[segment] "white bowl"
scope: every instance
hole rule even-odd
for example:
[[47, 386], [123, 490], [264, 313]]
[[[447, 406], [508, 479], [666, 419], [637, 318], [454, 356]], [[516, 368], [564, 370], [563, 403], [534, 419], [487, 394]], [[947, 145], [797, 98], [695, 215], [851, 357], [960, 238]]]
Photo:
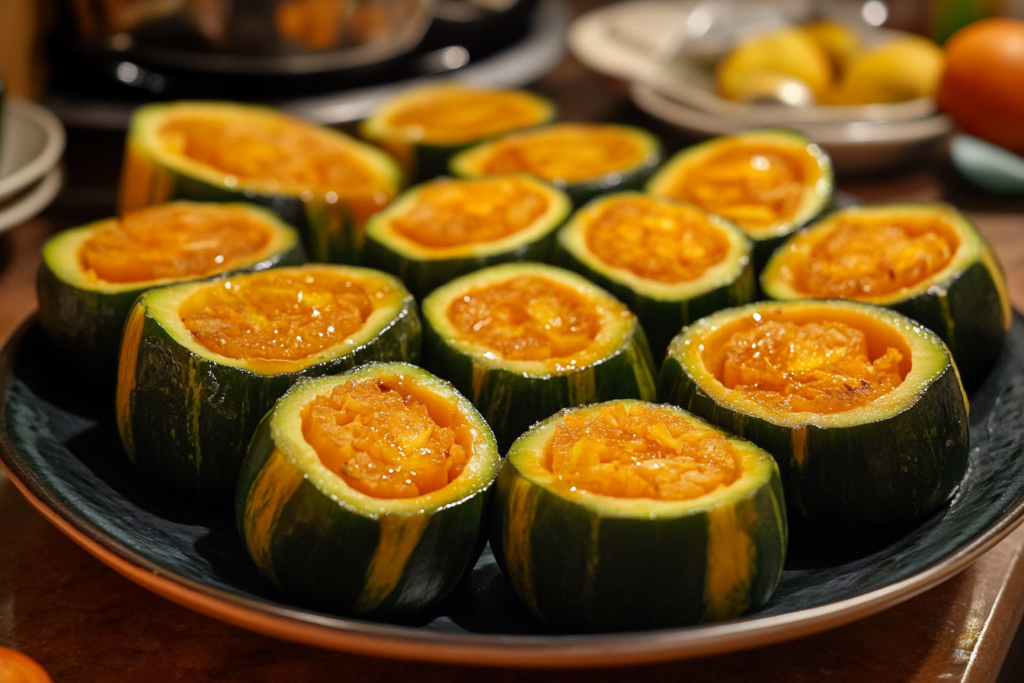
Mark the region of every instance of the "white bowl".
[[65, 131], [59, 120], [47, 109], [34, 103], [8, 95], [4, 102], [2, 139], [0, 143], [0, 203], [32, 185], [53, 169], [60, 160], [65, 144]]

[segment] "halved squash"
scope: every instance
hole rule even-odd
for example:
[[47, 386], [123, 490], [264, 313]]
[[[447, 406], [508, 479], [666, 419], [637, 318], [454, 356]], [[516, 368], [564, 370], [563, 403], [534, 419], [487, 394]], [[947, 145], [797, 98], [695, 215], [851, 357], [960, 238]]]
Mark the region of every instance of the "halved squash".
[[493, 266], [465, 275], [435, 290], [421, 303], [424, 320], [424, 367], [450, 381], [477, 406], [493, 430], [503, 452], [526, 428], [564, 408], [617, 398], [654, 399], [653, 363], [644, 333], [635, 316], [621, 302], [577, 274], [540, 263], [515, 263]]
[[762, 606], [771, 596], [781, 575], [787, 544], [787, 520], [778, 468], [768, 452], [721, 431], [676, 407], [629, 400], [619, 400], [563, 411], [536, 426], [515, 442], [502, 464], [497, 483], [491, 537], [495, 557], [522, 601], [534, 614], [562, 628], [578, 630], [654, 629], [733, 618]]
[[981, 383], [997, 359], [1013, 317], [1003, 272], [990, 246], [971, 223], [954, 207], [942, 204], [926, 205], [901, 204], [895, 205], [852, 207], [831, 214], [794, 236], [775, 252], [761, 276], [763, 292], [772, 299], [818, 298], [823, 299], [840, 298], [886, 306], [916, 320], [940, 336], [949, 347], [966, 388], [971, 391]]
[[121, 218], [110, 218], [61, 232], [45, 243], [37, 278], [40, 324], [63, 356], [87, 374], [113, 385], [123, 325], [133, 304], [140, 294], [151, 288], [231, 272], [264, 270], [273, 266], [302, 264], [306, 259], [296, 231], [267, 210], [243, 203], [221, 204], [174, 202], [129, 212]]
[[439, 179], [422, 184], [405, 192], [394, 203], [371, 219], [367, 226], [364, 264], [398, 275], [417, 298], [421, 299], [438, 286], [458, 276], [486, 266], [509, 261], [549, 260], [552, 250], [555, 230], [565, 221], [571, 210], [571, 203], [565, 193], [531, 176], [515, 175], [475, 180]]
[[458, 177], [471, 178], [518, 173], [533, 175], [565, 190], [577, 207], [599, 194], [628, 189], [640, 189], [661, 160], [661, 145], [651, 133], [635, 127], [613, 124], [558, 123], [543, 128], [511, 134], [470, 148], [452, 157], [450, 171]]
[[375, 270], [322, 264], [272, 270], [151, 290], [138, 299], [126, 323], [121, 351], [117, 391], [117, 421], [125, 451], [132, 463], [179, 492], [204, 497], [224, 497], [234, 491], [240, 464], [257, 424], [274, 403], [299, 377], [333, 374], [371, 360], [417, 361], [419, 355], [421, 327], [413, 298], [395, 277]]
[[257, 429], [242, 468], [236, 498], [237, 520], [243, 543], [261, 573], [286, 593], [318, 607], [361, 615], [412, 612], [448, 595], [478, 558], [485, 542], [485, 497], [497, 473], [499, 458], [490, 429], [470, 403], [449, 385], [419, 368], [405, 363], [369, 363], [337, 376], [302, 381], [281, 398]]
[[620, 193], [597, 198], [575, 213], [570, 221], [558, 234], [557, 261], [602, 286], [626, 304], [639, 318], [656, 359], [663, 359], [669, 342], [686, 324], [717, 310], [754, 301], [755, 287], [750, 241], [740, 229], [726, 220], [692, 206], [635, 193]]
[[449, 159], [460, 150], [504, 134], [549, 123], [555, 119], [556, 111], [552, 103], [539, 95], [521, 90], [489, 89], [454, 83], [423, 86], [406, 90], [384, 102], [373, 114], [361, 122], [359, 132], [361, 137], [382, 147], [400, 161], [410, 178], [420, 182], [447, 173]]
[[764, 129], [716, 138], [681, 150], [650, 179], [645, 190], [656, 196], [691, 203], [707, 211], [727, 218], [745, 230], [754, 243], [755, 268], [759, 271], [775, 248], [788, 236], [818, 216], [831, 203], [834, 187], [831, 160], [821, 148], [799, 133], [786, 130]]
[[381, 150], [331, 129], [314, 125], [268, 107], [239, 103], [183, 101], [144, 105], [133, 113], [128, 135], [119, 198], [121, 212], [174, 199], [205, 201], [246, 201], [265, 206], [298, 228], [312, 260], [358, 263], [366, 220], [396, 197], [403, 181], [397, 163]]
[[659, 379], [659, 396], [767, 449], [778, 461], [790, 510], [817, 526], [860, 532], [915, 522], [950, 498], [965, 473], [969, 448], [967, 401], [952, 359], [940, 338], [911, 319], [884, 308], [846, 301], [805, 300], [785, 302], [763, 302], [717, 312], [689, 326], [672, 342]]

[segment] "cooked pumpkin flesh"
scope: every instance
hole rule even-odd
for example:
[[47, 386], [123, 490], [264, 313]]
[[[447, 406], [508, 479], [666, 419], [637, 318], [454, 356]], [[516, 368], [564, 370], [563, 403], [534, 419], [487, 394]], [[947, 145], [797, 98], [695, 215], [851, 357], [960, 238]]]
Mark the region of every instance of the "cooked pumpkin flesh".
[[312, 125], [285, 117], [265, 116], [218, 117], [196, 113], [172, 117], [159, 128], [159, 138], [166, 152], [191, 159], [226, 175], [226, 184], [243, 184], [278, 191], [329, 190], [345, 197], [375, 189], [381, 181], [373, 169], [339, 138]]
[[727, 340], [720, 380], [723, 385], [774, 411], [831, 414], [862, 406], [895, 389], [903, 380], [899, 366], [904, 354], [890, 346], [881, 357], [869, 358], [867, 340], [864, 331], [843, 322], [829, 321], [798, 323], [787, 321], [767, 320], [749, 329], [735, 332]]
[[183, 323], [196, 341], [212, 351], [234, 359], [302, 360], [342, 342], [361, 329], [370, 315], [393, 290], [387, 283], [355, 280], [343, 274], [322, 270], [295, 271], [272, 269], [257, 274], [215, 282], [198, 289], [180, 304], [179, 313]]
[[602, 205], [600, 212], [586, 225], [586, 238], [588, 250], [603, 262], [613, 267], [625, 269], [642, 278], [670, 284], [693, 281], [701, 277], [708, 269], [722, 261], [728, 255], [730, 243], [723, 231], [714, 225], [704, 213], [687, 206], [675, 205], [645, 197], [635, 196], [608, 202]]
[[437, 88], [411, 99], [386, 116], [387, 127], [400, 130], [405, 139], [440, 144], [459, 144], [535, 125], [545, 119], [548, 113], [529, 95], [513, 91], [464, 89], [460, 88]]
[[734, 483], [742, 473], [737, 450], [720, 432], [695, 425], [677, 412], [660, 406], [637, 404], [627, 407], [620, 403], [611, 403], [595, 411], [568, 413], [547, 444], [546, 463], [563, 489], [622, 498], [645, 498], [676, 501], [693, 499]]
[[686, 168], [666, 193], [669, 197], [691, 203], [709, 212], [725, 217], [745, 229], [763, 229], [792, 220], [800, 209], [808, 192], [813, 189], [819, 174], [816, 161], [801, 148], [797, 149], [766, 143], [743, 143], [735, 142], [716, 150]]
[[593, 344], [601, 328], [601, 318], [596, 306], [574, 289], [547, 278], [535, 275], [524, 275], [471, 290], [453, 300], [446, 311], [447, 317], [462, 339], [486, 348], [489, 352], [508, 360], [529, 361], [569, 358], [587, 349]]
[[492, 180], [472, 181], [445, 180], [424, 186], [415, 196], [407, 208], [390, 220], [390, 224], [397, 233], [418, 244], [428, 248], [444, 248], [498, 241], [531, 226], [549, 207], [548, 195], [533, 184], [520, 178], [501, 178]]
[[185, 206], [169, 204], [155, 206], [128, 213], [123, 218], [107, 221], [81, 244], [78, 255], [83, 271], [91, 280], [115, 283], [139, 283], [165, 279], [199, 278], [229, 270], [247, 262], [264, 250], [273, 237], [272, 228], [247, 212], [216, 206]]
[[940, 218], [903, 216], [895, 218], [842, 217], [838, 219], [823, 233], [815, 231], [799, 237], [788, 251], [784, 267], [789, 278], [799, 290], [817, 298], [871, 299], [914, 287], [944, 269], [951, 261], [959, 246], [959, 240], [947, 223]]
[[512, 135], [495, 141], [478, 169], [481, 175], [497, 175], [517, 173], [527, 173], [555, 183], [568, 183], [599, 179], [611, 173], [627, 171], [643, 164], [649, 149], [629, 131], [618, 127], [595, 124], [558, 124], [540, 130]]
[[316, 451], [325, 466], [342, 477], [349, 486], [367, 495], [387, 499], [415, 497], [441, 489], [461, 473], [469, 457], [468, 449], [457, 443], [457, 428], [440, 425], [431, 415], [427, 407], [396, 378], [351, 379], [335, 387], [331, 393], [319, 395], [304, 408], [302, 416], [303, 437]]

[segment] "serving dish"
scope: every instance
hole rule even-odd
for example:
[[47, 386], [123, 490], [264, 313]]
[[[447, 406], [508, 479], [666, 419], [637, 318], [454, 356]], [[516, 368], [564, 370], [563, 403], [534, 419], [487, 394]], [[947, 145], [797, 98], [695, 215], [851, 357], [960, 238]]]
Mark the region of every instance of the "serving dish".
[[8, 96], [4, 104], [5, 109], [2, 124], [0, 148], [0, 204], [27, 189], [53, 169], [61, 158], [65, 144], [65, 131], [57, 117], [46, 108], [24, 99]]
[[39, 180], [21, 193], [6, 202], [0, 202], [0, 232], [18, 225], [30, 219], [39, 213], [49, 205], [57, 195], [63, 183], [63, 172], [58, 166], [50, 170]]
[[12, 481], [47, 519], [95, 556], [140, 585], [199, 612], [248, 629], [317, 646], [388, 657], [505, 666], [606, 666], [703, 656], [792, 639], [848, 623], [911, 598], [959, 572], [1012, 531], [1024, 518], [1024, 320], [1017, 314], [996, 368], [972, 399], [970, 468], [954, 499], [913, 528], [867, 540], [834, 540], [794, 526], [789, 557], [778, 591], [761, 611], [736, 620], [694, 627], [641, 632], [584, 634], [556, 632], [530, 617], [517, 602], [487, 551], [453, 596], [425, 613], [402, 621], [371, 621], [346, 618], [286, 599], [260, 577], [243, 552], [230, 510], [197, 505], [164, 492], [131, 469], [120, 448], [110, 401], [76, 385], [71, 371], [58, 365], [34, 318], [24, 324], [0, 354], [0, 383], [4, 396], [0, 457]]

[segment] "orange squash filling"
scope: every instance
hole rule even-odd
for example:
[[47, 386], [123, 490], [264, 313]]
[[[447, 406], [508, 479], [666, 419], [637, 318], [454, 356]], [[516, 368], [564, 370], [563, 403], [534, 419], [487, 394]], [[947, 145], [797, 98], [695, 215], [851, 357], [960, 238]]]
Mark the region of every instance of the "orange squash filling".
[[724, 361], [718, 378], [723, 385], [774, 411], [831, 414], [863, 406], [895, 389], [904, 380], [899, 367], [904, 355], [899, 349], [889, 346], [881, 356], [870, 358], [867, 336], [863, 330], [842, 321], [799, 322], [780, 320], [765, 320], [749, 329], [736, 331], [725, 340]]
[[448, 320], [464, 339], [481, 346], [506, 360], [525, 361], [548, 360], [571, 357], [589, 348], [601, 330], [601, 318], [594, 305], [574, 289], [541, 276], [524, 275], [469, 291], [452, 301], [446, 312]]
[[329, 190], [347, 196], [374, 190], [379, 183], [373, 170], [341, 141], [312, 125], [283, 117], [247, 116], [235, 120], [198, 114], [176, 116], [163, 124], [159, 131], [160, 142], [168, 153], [184, 156], [211, 167], [244, 183], [275, 191]]
[[372, 379], [351, 379], [333, 389], [330, 394], [319, 395], [304, 408], [302, 415], [303, 436], [316, 451], [325, 466], [342, 477], [349, 486], [367, 495], [388, 499], [416, 497], [443, 488], [460, 474], [468, 461], [471, 449], [464, 437], [466, 423], [453, 408], [445, 409], [433, 406], [423, 390], [417, 391], [401, 377], [380, 377]]
[[525, 173], [553, 182], [575, 182], [599, 179], [610, 173], [627, 171], [643, 163], [648, 152], [647, 148], [628, 131], [612, 126], [576, 124], [565, 123], [551, 126], [540, 130], [512, 135], [495, 141], [479, 169], [481, 175], [496, 175]]
[[790, 249], [784, 267], [794, 287], [816, 298], [840, 298], [858, 300], [868, 300], [914, 287], [947, 267], [961, 244], [952, 228], [940, 218], [928, 217], [871, 218], [850, 216], [836, 219], [830, 228], [822, 234], [817, 231], [798, 236]]
[[212, 283], [199, 289], [182, 302], [178, 310], [182, 321], [197, 342], [214, 352], [235, 359], [258, 359], [292, 361], [304, 359], [342, 342], [362, 328], [371, 314], [394, 290], [384, 281], [356, 280], [343, 274], [327, 271], [292, 271], [272, 269], [254, 275]]
[[672, 284], [696, 280], [728, 255], [730, 244], [724, 232], [713, 224], [705, 214], [690, 207], [673, 205], [650, 198], [640, 197], [628, 197], [602, 204], [600, 212], [586, 225], [586, 240], [589, 251], [608, 265], [625, 269], [642, 278]]
[[802, 206], [807, 192], [819, 176], [818, 163], [803, 150], [765, 143], [743, 143], [735, 142], [718, 149], [687, 168], [665, 192], [669, 197], [691, 203], [709, 212], [725, 217], [745, 229], [754, 230], [767, 228], [793, 219]]
[[616, 403], [585, 414], [571, 413], [557, 426], [545, 452], [546, 465], [556, 475], [558, 484], [564, 489], [622, 498], [646, 498], [671, 501], [690, 500], [730, 485], [742, 475], [742, 469], [736, 449], [723, 435], [714, 430], [696, 426], [675, 411], [649, 404], [635, 404], [629, 407]]
[[443, 144], [460, 144], [538, 124], [547, 114], [529, 95], [511, 91], [440, 88], [430, 94], [407, 102], [385, 117], [388, 127], [400, 129], [408, 139]]
[[548, 196], [536, 187], [520, 178], [501, 178], [496, 180], [468, 181], [447, 180], [424, 186], [404, 211], [390, 220], [390, 224], [397, 233], [424, 247], [438, 249], [498, 241], [529, 227], [548, 210], [549, 204]]
[[156, 206], [128, 213], [123, 218], [111, 220], [82, 243], [77, 255], [84, 271], [91, 280], [115, 283], [138, 283], [164, 279], [200, 278], [233, 269], [263, 251], [273, 237], [272, 228], [248, 213], [216, 206], [180, 206], [171, 204]]

